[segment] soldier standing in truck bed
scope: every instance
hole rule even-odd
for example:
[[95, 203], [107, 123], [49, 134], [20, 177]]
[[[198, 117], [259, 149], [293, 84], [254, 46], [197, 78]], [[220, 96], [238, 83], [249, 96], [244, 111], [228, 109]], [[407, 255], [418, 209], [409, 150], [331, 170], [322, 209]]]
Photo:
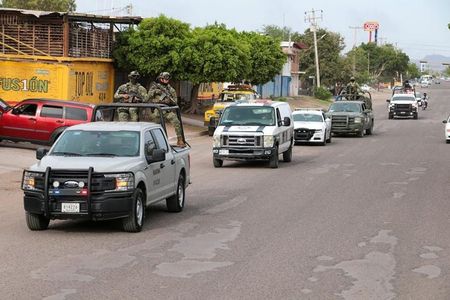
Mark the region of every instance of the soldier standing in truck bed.
[[[133, 71], [128, 74], [129, 82], [120, 86], [117, 90], [114, 96], [114, 102], [127, 103], [141, 103], [145, 101], [147, 97], [147, 92], [145, 88], [136, 81], [140, 78], [140, 74], [136, 71]], [[130, 108], [120, 107], [118, 109], [119, 121], [138, 121], [138, 108]]]
[[[169, 84], [170, 78], [170, 73], [166, 72], [161, 72], [157, 78], [156, 82], [152, 83], [148, 91], [147, 97], [147, 101], [152, 103], [165, 104], [169, 106], [177, 106], [177, 97], [175, 89]], [[164, 112], [164, 118], [174, 127], [177, 137], [177, 145], [181, 147], [185, 147], [180, 121], [177, 116], [174, 112]], [[159, 119], [159, 114], [156, 110], [155, 118]]]

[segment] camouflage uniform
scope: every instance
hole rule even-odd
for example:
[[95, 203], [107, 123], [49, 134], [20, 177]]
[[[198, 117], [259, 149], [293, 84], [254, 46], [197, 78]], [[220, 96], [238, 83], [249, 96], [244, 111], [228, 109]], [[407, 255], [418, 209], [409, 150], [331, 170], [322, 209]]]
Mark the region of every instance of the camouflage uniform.
[[[147, 96], [147, 101], [152, 103], [165, 104], [169, 106], [177, 106], [177, 97], [175, 89], [168, 84], [167, 85], [155, 82], [153, 82], [150, 87]], [[182, 132], [180, 122], [177, 116], [174, 112], [165, 112], [164, 115], [165, 120], [172, 124], [174, 127], [176, 134], [178, 138], [182, 137]], [[154, 117], [157, 121], [160, 117], [158, 111], [155, 111]]]
[[[131, 103], [142, 102], [146, 101], [147, 95], [147, 91], [143, 86], [138, 83], [134, 84], [132, 82], [128, 82], [128, 83], [121, 85], [117, 90], [114, 96], [114, 102], [127, 103]], [[132, 122], [133, 121], [138, 121], [138, 108], [118, 108], [119, 121], [129, 121], [130, 118]], [[129, 98], [125, 99], [124, 95], [128, 94]]]
[[358, 97], [358, 95], [361, 90], [359, 85], [355, 80], [351, 81], [347, 84], [346, 89], [347, 95], [349, 95], [350, 99], [348, 100], [356, 100]]

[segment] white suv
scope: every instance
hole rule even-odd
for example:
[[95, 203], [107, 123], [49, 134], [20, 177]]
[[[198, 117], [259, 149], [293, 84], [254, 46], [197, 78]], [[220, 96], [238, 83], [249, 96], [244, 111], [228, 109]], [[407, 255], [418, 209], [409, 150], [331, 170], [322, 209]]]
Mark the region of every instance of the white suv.
[[221, 167], [224, 160], [268, 160], [271, 168], [278, 168], [279, 155], [283, 153], [283, 160], [289, 163], [292, 159], [292, 151], [294, 126], [292, 120], [292, 113], [288, 103], [263, 100], [258, 100], [232, 104], [224, 110], [213, 136], [213, 163], [215, 167]]
[[293, 111], [294, 129], [294, 141], [297, 143], [303, 142], [314, 143], [319, 143], [324, 146], [331, 141], [331, 122], [330, 118], [327, 118], [324, 112], [320, 109], [308, 109], [300, 108]]

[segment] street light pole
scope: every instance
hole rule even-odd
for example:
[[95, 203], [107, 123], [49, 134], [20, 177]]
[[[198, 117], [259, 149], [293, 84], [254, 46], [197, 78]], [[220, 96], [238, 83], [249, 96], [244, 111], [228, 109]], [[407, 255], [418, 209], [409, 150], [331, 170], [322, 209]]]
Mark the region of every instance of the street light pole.
[[[317, 39], [317, 22], [319, 19], [322, 20], [322, 15], [323, 11], [321, 10], [316, 10], [312, 9], [311, 11], [307, 12], [305, 12], [305, 22], [309, 22], [311, 27], [311, 31], [313, 32], [314, 45], [315, 55], [316, 77], [316, 81], [317, 87], [320, 87], [320, 77], [319, 60], [318, 56]], [[316, 12], [320, 12], [320, 16], [316, 16]]]

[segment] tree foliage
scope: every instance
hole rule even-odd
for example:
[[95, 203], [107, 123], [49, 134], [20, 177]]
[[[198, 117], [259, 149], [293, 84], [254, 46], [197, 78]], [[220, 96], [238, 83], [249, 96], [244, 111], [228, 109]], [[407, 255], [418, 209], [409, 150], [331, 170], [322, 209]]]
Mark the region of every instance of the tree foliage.
[[284, 26], [285, 27], [280, 27], [276, 25], [264, 25], [262, 31], [263, 34], [270, 36], [275, 39], [279, 41], [287, 41], [289, 40], [297, 42], [301, 40], [301, 34], [297, 32], [292, 30], [291, 28]]
[[419, 69], [415, 63], [410, 62], [408, 65], [407, 71], [409, 79], [410, 78], [419, 78], [421, 74], [420, 70]]
[[445, 75], [449, 77], [450, 77], [450, 66], [447, 66], [444, 72]]
[[273, 79], [273, 77], [279, 73], [286, 61], [286, 56], [281, 49], [278, 41], [270, 36], [265, 36], [255, 32], [243, 32], [241, 40], [246, 40], [250, 48], [249, 56], [250, 54], [250, 67], [246, 79], [253, 84], [263, 84]]
[[0, 5], [0, 7], [9, 8], [27, 9], [32, 10], [50, 11], [67, 12], [67, 11], [72, 12], [76, 10], [76, 5], [75, 0], [3, 0]]
[[405, 75], [409, 68], [409, 57], [403, 52], [390, 44], [384, 45], [378, 45], [374, 43], [369, 43], [365, 44], [362, 44], [358, 47], [351, 50], [348, 54], [349, 60], [356, 56], [356, 74], [367, 73], [370, 78], [374, 80], [385, 79], [390, 79], [394, 77], [399, 77], [401, 73]]
[[[336, 82], [345, 80], [349, 73], [349, 67], [341, 53], [345, 46], [343, 37], [340, 34], [323, 29], [317, 29], [317, 40], [321, 82], [325, 85], [332, 85]], [[300, 42], [304, 43], [308, 48], [302, 51], [300, 57], [300, 71], [304, 71], [306, 72], [305, 76], [315, 76], [315, 58], [313, 37], [313, 33], [308, 28], [302, 36], [301, 34]]]
[[166, 71], [172, 73], [177, 78], [184, 78], [185, 77], [182, 61], [182, 52], [186, 46], [184, 42], [192, 36], [189, 24], [161, 15], [158, 17], [145, 19], [138, 25], [137, 29], [131, 29], [118, 36], [117, 43], [113, 54], [120, 69], [131, 70], [135, 69], [144, 75], [154, 78], [162, 71]]

